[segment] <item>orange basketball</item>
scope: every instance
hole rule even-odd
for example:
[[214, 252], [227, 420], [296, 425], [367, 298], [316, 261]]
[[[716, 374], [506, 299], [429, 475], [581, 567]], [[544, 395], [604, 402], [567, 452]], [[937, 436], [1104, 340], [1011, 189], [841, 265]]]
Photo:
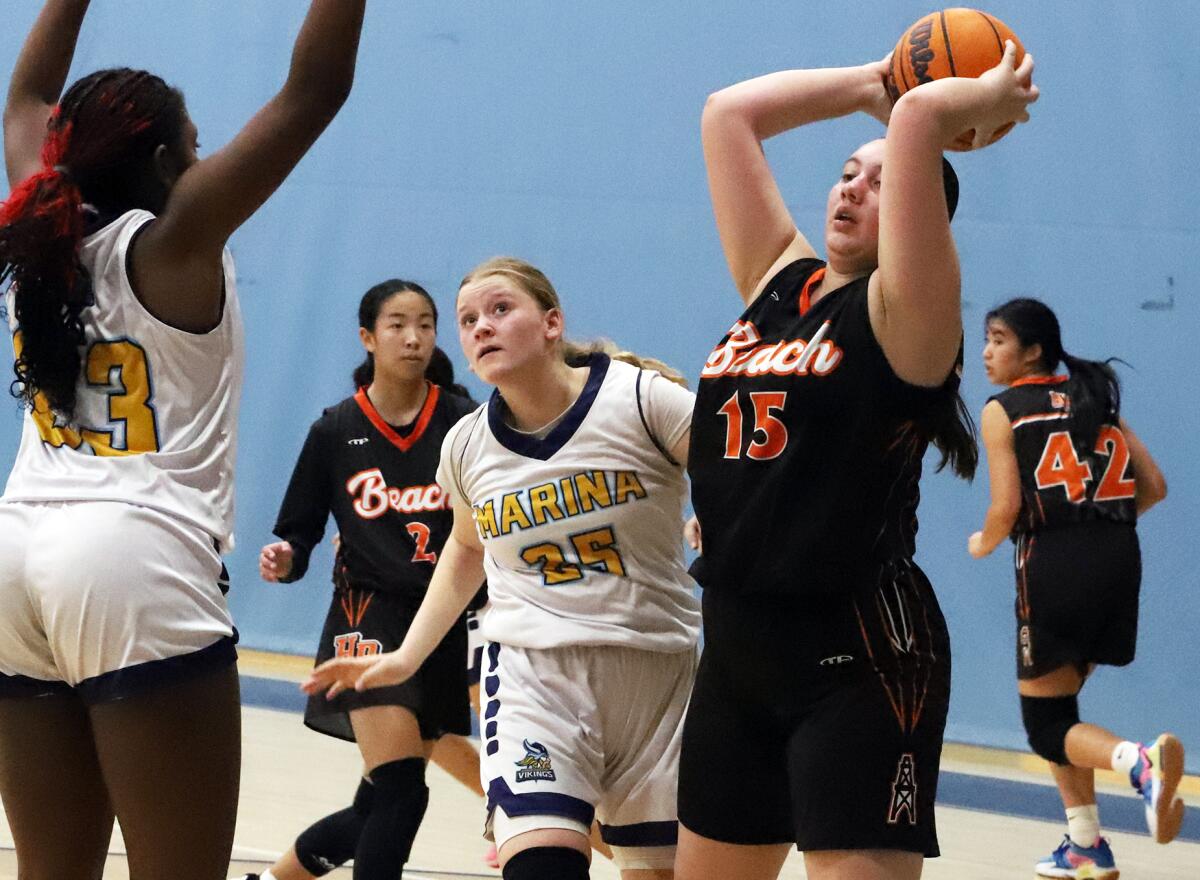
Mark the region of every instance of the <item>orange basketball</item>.
[[[887, 89], [894, 102], [911, 88], [945, 77], [977, 77], [997, 64], [1003, 56], [1005, 42], [1012, 39], [1017, 49], [1017, 64], [1021, 62], [1025, 53], [1023, 46], [1012, 30], [997, 18], [979, 10], [966, 8], [951, 8], [924, 16], [907, 29], [895, 46], [887, 77]], [[974, 134], [973, 130], [958, 136], [951, 149], [970, 150]], [[1011, 123], [997, 132], [993, 140], [997, 140], [1011, 129]]]

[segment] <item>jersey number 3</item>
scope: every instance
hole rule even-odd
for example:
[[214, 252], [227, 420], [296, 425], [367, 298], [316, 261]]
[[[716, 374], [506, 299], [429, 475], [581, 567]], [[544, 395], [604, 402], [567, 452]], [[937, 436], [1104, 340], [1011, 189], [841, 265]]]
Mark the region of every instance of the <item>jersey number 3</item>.
[[[94, 342], [87, 350], [84, 361], [86, 381], [90, 387], [107, 389], [108, 411], [111, 431], [81, 427], [77, 431], [73, 427], [58, 424], [45, 396], [38, 393], [31, 415], [42, 440], [55, 448], [66, 446], [76, 450], [86, 442], [97, 456], [122, 456], [157, 451], [159, 447], [155, 414], [151, 401], [149, 370], [144, 350], [134, 342], [125, 339]], [[14, 338], [15, 353], [20, 356], [22, 342], [19, 332]]]
[[[787, 392], [748, 392], [753, 413], [754, 428], [745, 451], [746, 457], [756, 460], [769, 460], [778, 457], [788, 445], [788, 434], [786, 425], [771, 413], [785, 409]], [[738, 459], [742, 457], [743, 415], [739, 393], [735, 392], [719, 409], [718, 413], [726, 418], [727, 426], [724, 459]]]
[[[1079, 460], [1068, 431], [1050, 433], [1035, 473], [1038, 489], [1048, 489], [1061, 484], [1071, 502], [1080, 502], [1086, 497], [1087, 483], [1093, 478], [1089, 462]], [[1116, 501], [1135, 497], [1136, 481], [1126, 476], [1130, 456], [1125, 438], [1117, 427], [1105, 424], [1100, 430], [1094, 452], [1108, 457], [1109, 461], [1093, 497], [1094, 502]]]

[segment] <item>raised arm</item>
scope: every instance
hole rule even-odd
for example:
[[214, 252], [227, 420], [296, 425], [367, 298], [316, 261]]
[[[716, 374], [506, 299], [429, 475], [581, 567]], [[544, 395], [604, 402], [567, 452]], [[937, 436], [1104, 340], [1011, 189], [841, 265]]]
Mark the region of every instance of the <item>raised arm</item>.
[[1002, 125], [1028, 120], [1027, 106], [1037, 98], [1038, 88], [1032, 84], [1033, 58], [1028, 53], [1018, 67], [1014, 48], [1010, 42], [999, 65], [978, 78], [946, 78], [913, 88], [896, 102], [889, 121], [880, 200], [879, 266], [871, 287], [872, 325], [892, 367], [900, 377], [915, 384], [934, 386], [943, 383], [955, 361], [962, 335], [959, 267], [943, 192], [941, 159], [943, 150], [961, 133], [975, 128], [977, 148], [987, 144]]
[[992, 400], [983, 408], [981, 431], [987, 453], [990, 488], [990, 503], [982, 530], [971, 535], [967, 548], [973, 557], [980, 558], [989, 554], [1011, 533], [1021, 510], [1021, 493], [1019, 469], [1014, 446], [1014, 435], [1006, 412], [998, 401]]
[[738, 292], [747, 305], [759, 294], [775, 265], [816, 254], [796, 227], [763, 152], [762, 141], [810, 122], [844, 116], [861, 109], [885, 121], [890, 106], [882, 80], [887, 66], [878, 62], [859, 67], [784, 71], [752, 79], [716, 92], [708, 98], [702, 118], [702, 139], [714, 212], [725, 256]]
[[294, 46], [289, 74], [281, 90], [245, 126], [229, 144], [186, 170], [175, 184], [159, 220], [141, 238], [135, 254], [135, 276], [141, 294], [153, 311], [170, 310], [181, 297], [199, 299], [210, 308], [221, 300], [220, 271], [221, 250], [232, 233], [262, 205], [288, 175], [345, 103], [352, 84], [366, 0], [313, 0]]
[[325, 691], [330, 699], [348, 688], [365, 689], [401, 683], [411, 677], [429, 656], [462, 614], [484, 580], [483, 549], [476, 531], [471, 509], [456, 498], [454, 502], [454, 521], [451, 534], [442, 549], [425, 597], [401, 646], [396, 651], [361, 657], [334, 658], [314, 669], [301, 687], [309, 694]]
[[41, 169], [41, 154], [47, 131], [47, 121], [62, 92], [74, 54], [82, 23], [89, 5], [88, 0], [47, 0], [25, 41], [10, 80], [4, 113], [4, 147], [8, 182], [13, 186]]

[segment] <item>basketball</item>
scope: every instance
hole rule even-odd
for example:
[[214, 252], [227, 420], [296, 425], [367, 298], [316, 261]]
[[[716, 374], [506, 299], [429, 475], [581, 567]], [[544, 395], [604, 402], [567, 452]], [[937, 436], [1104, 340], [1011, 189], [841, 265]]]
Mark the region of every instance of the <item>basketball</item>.
[[[979, 10], [966, 8], [951, 8], [922, 17], [906, 30], [894, 48], [886, 80], [887, 89], [894, 103], [911, 88], [945, 77], [977, 77], [996, 65], [1002, 58], [1006, 40], [1013, 40], [1017, 50], [1017, 65], [1023, 59], [1025, 51], [1019, 39], [1007, 25], [995, 17]], [[970, 150], [974, 134], [973, 130], [964, 133], [957, 138], [951, 149]], [[997, 140], [1011, 129], [1011, 124], [999, 130], [993, 139]]]

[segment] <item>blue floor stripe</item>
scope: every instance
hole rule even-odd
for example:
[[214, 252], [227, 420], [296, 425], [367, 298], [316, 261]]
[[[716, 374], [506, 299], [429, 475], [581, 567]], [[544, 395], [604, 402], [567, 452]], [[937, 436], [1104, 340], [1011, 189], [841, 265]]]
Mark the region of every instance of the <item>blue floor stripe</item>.
[[[1056, 789], [1050, 784], [1041, 784], [952, 772], [943, 770], [939, 777], [937, 802], [943, 805], [1061, 823], [1065, 832], [1065, 814]], [[1097, 792], [1097, 801], [1102, 827], [1125, 832], [1147, 834], [1142, 800]], [[1178, 839], [1200, 842], [1200, 817], [1195, 809], [1187, 813]], [[1051, 850], [1058, 841], [1048, 841]]]
[[[1055, 822], [1065, 826], [1064, 811], [1054, 786], [942, 770], [938, 786], [938, 803], [948, 806]], [[304, 711], [306, 698], [295, 682], [243, 675], [241, 679], [243, 705], [300, 713]], [[1097, 800], [1103, 828], [1135, 833], [1146, 833], [1142, 800], [1098, 793]], [[1187, 814], [1179, 839], [1200, 842], [1200, 811], [1192, 810]], [[472, 716], [473, 735], [478, 735], [477, 720]], [[1050, 839], [1047, 843], [1047, 853], [1058, 843]]]

